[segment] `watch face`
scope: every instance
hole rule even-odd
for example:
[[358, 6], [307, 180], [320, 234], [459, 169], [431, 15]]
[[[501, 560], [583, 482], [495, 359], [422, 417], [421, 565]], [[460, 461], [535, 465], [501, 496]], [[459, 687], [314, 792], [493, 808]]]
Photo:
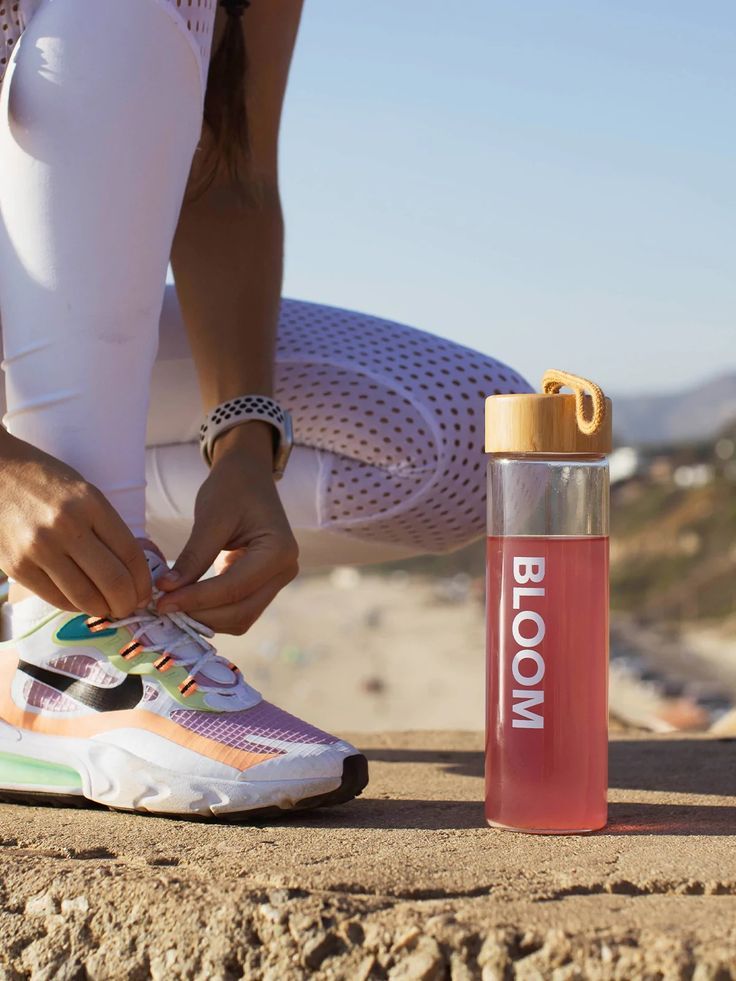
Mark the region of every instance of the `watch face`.
[[283, 475], [293, 447], [293, 426], [291, 414], [287, 410], [283, 410], [283, 432], [279, 441], [278, 447], [275, 453], [274, 464], [274, 475], [276, 479], [280, 479]]
[[284, 426], [284, 442], [288, 444], [290, 450], [293, 445], [293, 423], [291, 413], [287, 410], [283, 410], [284, 416], [283, 424]]

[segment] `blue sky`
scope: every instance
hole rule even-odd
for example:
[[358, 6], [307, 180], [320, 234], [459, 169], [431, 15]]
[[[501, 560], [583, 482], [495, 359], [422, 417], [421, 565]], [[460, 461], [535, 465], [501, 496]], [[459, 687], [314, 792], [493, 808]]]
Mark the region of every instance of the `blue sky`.
[[558, 366], [590, 374], [614, 392], [675, 388], [736, 367], [736, 129], [736, 7], [731, 0], [468, 0], [453, 5], [432, 0], [307, 0], [287, 101], [281, 151], [282, 180], [287, 220], [286, 294], [391, 316], [496, 355], [537, 382], [545, 366]]

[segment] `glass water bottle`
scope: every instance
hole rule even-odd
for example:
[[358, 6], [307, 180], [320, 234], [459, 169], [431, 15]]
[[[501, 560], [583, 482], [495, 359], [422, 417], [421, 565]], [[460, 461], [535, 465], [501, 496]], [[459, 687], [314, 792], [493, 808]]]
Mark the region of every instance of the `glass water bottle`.
[[[488, 454], [486, 819], [491, 826], [536, 833], [576, 833], [602, 828], [607, 818], [609, 572], [608, 567], [609, 499], [607, 454], [611, 448], [611, 405], [596, 385], [556, 370], [545, 375], [543, 395], [493, 395], [486, 401], [486, 450]], [[575, 388], [575, 395], [558, 394], [563, 386]]]

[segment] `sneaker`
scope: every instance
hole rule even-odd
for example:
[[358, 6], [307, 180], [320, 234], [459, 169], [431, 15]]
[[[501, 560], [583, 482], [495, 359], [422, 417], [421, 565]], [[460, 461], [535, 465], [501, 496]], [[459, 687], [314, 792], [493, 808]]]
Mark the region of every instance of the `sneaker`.
[[[116, 622], [62, 611], [32, 597], [17, 605], [16, 619], [33, 620], [29, 629], [0, 646], [0, 801], [81, 806], [91, 804], [154, 814], [234, 820], [282, 816], [286, 812], [345, 802], [360, 794], [368, 781], [367, 760], [353, 746], [310, 725], [268, 703], [207, 640], [213, 632], [183, 613], [160, 615], [151, 607]], [[157, 553], [146, 551], [154, 583], [167, 567]]]

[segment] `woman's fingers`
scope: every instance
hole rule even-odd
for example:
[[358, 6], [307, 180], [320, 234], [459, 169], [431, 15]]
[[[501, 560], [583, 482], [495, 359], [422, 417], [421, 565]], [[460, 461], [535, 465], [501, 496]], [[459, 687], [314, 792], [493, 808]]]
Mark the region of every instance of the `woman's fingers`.
[[107, 546], [127, 569], [133, 581], [136, 601], [132, 608], [149, 606], [152, 594], [152, 587], [150, 571], [141, 545], [132, 534], [113, 507], [101, 496], [98, 511], [94, 516], [93, 529], [100, 541]]
[[[24, 572], [22, 576], [13, 576], [20, 584], [51, 605], [60, 609], [72, 612], [78, 609], [68, 596], [61, 590], [43, 570], [38, 567], [34, 567]], [[96, 611], [88, 611], [93, 613]]]
[[130, 614], [140, 605], [134, 581], [130, 571], [116, 555], [91, 532], [80, 541], [71, 556], [74, 561], [102, 595], [110, 613], [116, 618], [122, 618]]
[[0, 541], [0, 565], [20, 583], [59, 608], [123, 617], [150, 600], [151, 589], [150, 575], [142, 548], [110, 503], [98, 489], [84, 480], [78, 472], [28, 443], [5, 434], [0, 480], [1, 496], [0, 515], [4, 527], [13, 530]]
[[246, 599], [234, 604], [198, 611], [197, 618], [217, 632], [239, 635], [246, 633], [283, 587], [294, 579], [297, 569], [282, 571], [256, 590]]
[[163, 613], [179, 610], [198, 614], [204, 610], [209, 611], [220, 607], [229, 608], [243, 601], [281, 571], [290, 568], [289, 558], [279, 543], [262, 541], [254, 544], [245, 549], [236, 550], [237, 558], [229, 563], [223, 572], [210, 578], [177, 589], [158, 601], [157, 608]]
[[157, 584], [162, 590], [180, 592], [179, 587], [196, 581], [209, 570], [227, 541], [227, 531], [219, 527], [217, 520], [213, 520], [206, 514], [202, 517], [196, 517], [189, 539], [179, 555], [172, 569], [158, 580]]
[[112, 610], [108, 601], [87, 574], [69, 556], [59, 555], [54, 558], [53, 565], [48, 566], [44, 571], [58, 593], [67, 600], [65, 604], [61, 604], [61, 608], [67, 609], [71, 608], [79, 611], [97, 616], [108, 616]]

